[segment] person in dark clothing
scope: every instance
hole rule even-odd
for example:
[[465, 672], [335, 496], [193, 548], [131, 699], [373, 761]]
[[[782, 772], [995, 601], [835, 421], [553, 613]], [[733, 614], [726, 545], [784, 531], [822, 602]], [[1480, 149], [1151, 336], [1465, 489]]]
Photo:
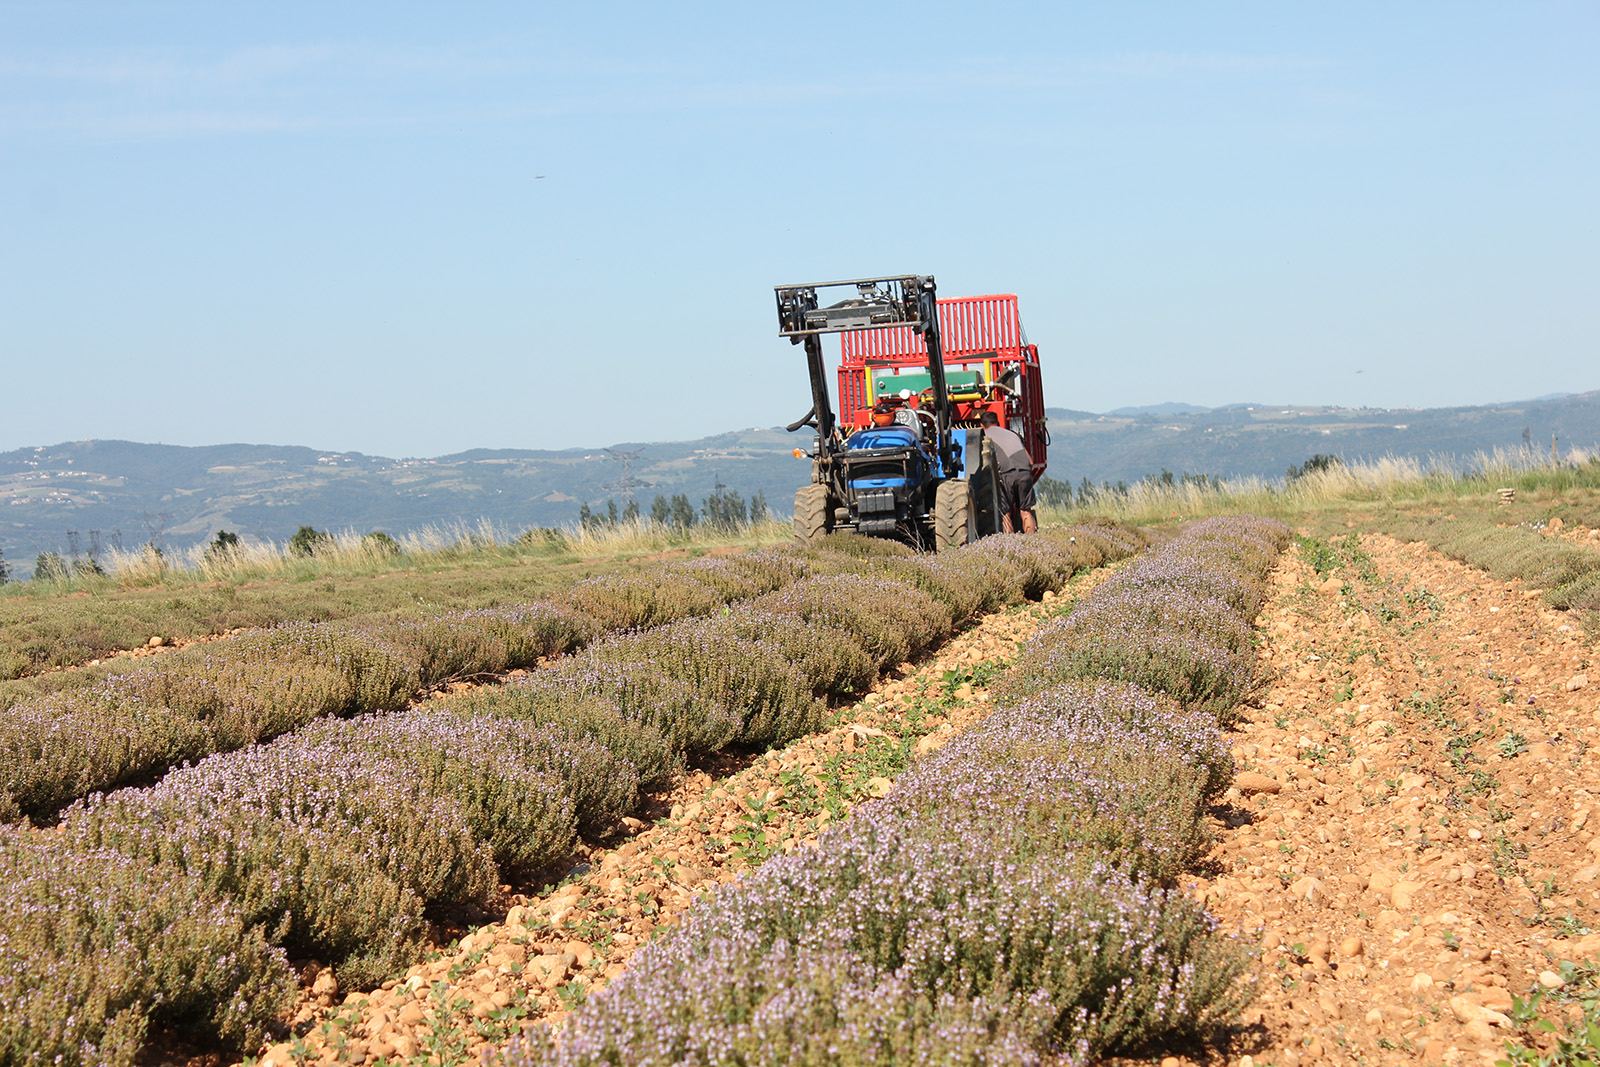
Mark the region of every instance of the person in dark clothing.
[[1004, 532], [1013, 532], [1020, 527], [1022, 533], [1033, 533], [1037, 530], [1035, 493], [1031, 458], [1020, 436], [999, 424], [997, 416], [991, 411], [986, 411], [979, 417], [986, 437], [993, 445], [1001, 491], [1002, 523]]

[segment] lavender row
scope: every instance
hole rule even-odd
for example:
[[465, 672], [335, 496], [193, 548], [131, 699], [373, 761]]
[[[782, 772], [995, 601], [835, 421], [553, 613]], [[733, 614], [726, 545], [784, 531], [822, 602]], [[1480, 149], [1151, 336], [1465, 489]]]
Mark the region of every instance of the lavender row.
[[[873, 1063], [900, 1064], [1086, 1062], [1135, 1045], [1204, 1032], [1242, 1007], [1245, 954], [1172, 882], [1204, 845], [1202, 812], [1231, 781], [1232, 767], [1216, 714], [1191, 691], [1162, 695], [1121, 680], [1074, 676], [1052, 681], [1026, 663], [1009, 674], [1000, 710], [910, 772], [886, 801], [868, 806], [811, 850], [781, 857], [694, 909], [678, 929], [643, 950], [603, 995], [571, 1016], [561, 1035], [536, 1034], [500, 1055], [504, 1065]], [[1116, 604], [1142, 627], [1188, 627], [1215, 613], [1217, 645], [1248, 653], [1248, 615], [1259, 608], [1262, 578], [1284, 539], [1276, 524], [1234, 521], [1199, 525], [1100, 587], [1077, 612], [1092, 617]], [[1115, 636], [1072, 626], [1070, 618], [1037, 638], [1027, 655], [1065, 663], [1063, 648]]]
[[[0, 973], [18, 975], [14, 997], [0, 1005], [0, 1039], [47, 1051], [15, 1062], [125, 1063], [146, 1025], [180, 1025], [230, 1041], [253, 1041], [272, 1023], [290, 983], [284, 955], [330, 961], [346, 987], [375, 982], [419, 957], [426, 942], [428, 908], [486, 903], [503, 877], [539, 870], [569, 854], [578, 833], [603, 834], [636, 805], [640, 786], [665, 781], [692, 755], [734, 744], [775, 744], [821, 726], [828, 699], [865, 687], [883, 666], [938, 642], [980, 607], [1021, 599], [1048, 572], [1047, 587], [1058, 587], [1074, 569], [1125, 555], [1137, 546], [1125, 532], [1093, 529], [924, 561], [879, 552], [809, 554], [806, 565], [823, 572], [758, 595], [722, 614], [610, 637], [508, 686], [476, 691], [407, 712], [322, 720], [268, 743], [217, 754], [168, 774], [154, 786], [88, 797], [65, 811], [58, 833], [17, 832], [0, 839], [6, 863], [45, 840], [63, 869], [115, 864], [110, 897], [93, 900], [68, 884], [33, 883], [32, 896], [9, 895], [0, 907], [0, 930], [26, 930], [19, 940], [0, 933]], [[213, 958], [241, 961], [233, 970], [166, 968], [150, 981], [138, 959], [161, 945], [148, 930], [100, 941], [56, 940], [60, 931], [44, 919], [69, 896], [109, 929], [132, 904], [181, 885], [190, 914], [221, 916], [196, 937]], [[45, 959], [84, 995], [51, 1001], [25, 992], [33, 959]], [[921, 579], [914, 585], [888, 575], [909, 566]]]
[[1254, 658], [1250, 625], [1262, 605], [1268, 570], [1289, 539], [1288, 527], [1278, 521], [1253, 517], [1205, 519], [1162, 548], [1142, 558], [1101, 586], [1073, 614], [1040, 630], [1022, 657], [1022, 665], [1005, 680], [1004, 695], [1017, 699], [1072, 679], [1124, 680], [1171, 696], [1187, 707], [1204, 711], [1227, 724], [1254, 684]]
[[403, 707], [414, 693], [454, 679], [535, 666], [545, 658], [579, 649], [601, 636], [717, 612], [729, 604], [777, 591], [808, 575], [862, 562], [839, 553], [772, 550], [733, 557], [668, 563], [650, 575], [592, 578], [545, 602], [460, 611], [429, 619], [380, 619], [357, 623], [293, 623], [184, 650], [91, 687], [56, 692], [14, 705], [0, 726], [0, 822], [50, 818], [74, 799], [158, 775], [174, 765], [268, 740], [322, 717]]

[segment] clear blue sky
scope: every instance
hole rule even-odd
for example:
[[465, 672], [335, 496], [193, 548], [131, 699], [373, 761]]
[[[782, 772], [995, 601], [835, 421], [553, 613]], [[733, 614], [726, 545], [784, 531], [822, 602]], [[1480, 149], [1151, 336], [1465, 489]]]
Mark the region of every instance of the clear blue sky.
[[0, 449], [95, 437], [191, 444], [249, 441], [424, 457], [475, 447], [559, 447], [687, 437], [795, 419], [809, 406], [800, 351], [777, 339], [771, 285], [879, 273], [935, 273], [943, 294], [1014, 291], [1045, 360], [1048, 403], [1094, 411], [1167, 400], [1430, 407], [1600, 388], [1600, 6], [1583, 3], [737, 4], [93, 3], [0, 4]]

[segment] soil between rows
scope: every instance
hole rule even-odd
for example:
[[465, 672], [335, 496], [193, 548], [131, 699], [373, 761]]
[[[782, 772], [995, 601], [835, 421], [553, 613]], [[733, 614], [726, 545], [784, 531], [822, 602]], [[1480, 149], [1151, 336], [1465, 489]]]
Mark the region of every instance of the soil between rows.
[[1232, 742], [1239, 777], [1215, 823], [1216, 842], [1206, 874], [1188, 882], [1225, 924], [1263, 946], [1255, 974], [1259, 995], [1226, 1054], [1236, 1064], [1495, 1062], [1513, 1036], [1512, 999], [1560, 978], [1561, 964], [1600, 956], [1600, 786], [1594, 752], [1600, 725], [1592, 667], [1594, 650], [1577, 619], [1551, 609], [1518, 582], [1501, 583], [1420, 545], [1373, 535], [1359, 537], [1360, 554], [1328, 574], [1317, 574], [1299, 549], [1290, 549], [1274, 574], [1274, 595], [1258, 622], [1262, 670], [1277, 675], [1257, 707], [1246, 707]]

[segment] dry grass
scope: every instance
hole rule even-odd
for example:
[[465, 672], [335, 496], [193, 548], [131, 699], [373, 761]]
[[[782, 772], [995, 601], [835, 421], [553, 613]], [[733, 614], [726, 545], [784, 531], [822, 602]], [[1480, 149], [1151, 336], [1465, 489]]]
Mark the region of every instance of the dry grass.
[[1252, 513], [1292, 519], [1332, 509], [1366, 505], [1446, 504], [1460, 499], [1493, 497], [1500, 487], [1513, 488], [1522, 493], [1600, 488], [1600, 455], [1577, 451], [1557, 461], [1547, 452], [1529, 449], [1497, 449], [1465, 457], [1437, 456], [1427, 458], [1391, 456], [1337, 466], [1285, 483], [1254, 477], [1223, 481], [1221, 485], [1138, 483], [1121, 492], [1099, 492], [1086, 504], [1044, 508], [1042, 518], [1049, 522], [1080, 522], [1096, 514], [1135, 524], [1166, 524], [1205, 516]]

